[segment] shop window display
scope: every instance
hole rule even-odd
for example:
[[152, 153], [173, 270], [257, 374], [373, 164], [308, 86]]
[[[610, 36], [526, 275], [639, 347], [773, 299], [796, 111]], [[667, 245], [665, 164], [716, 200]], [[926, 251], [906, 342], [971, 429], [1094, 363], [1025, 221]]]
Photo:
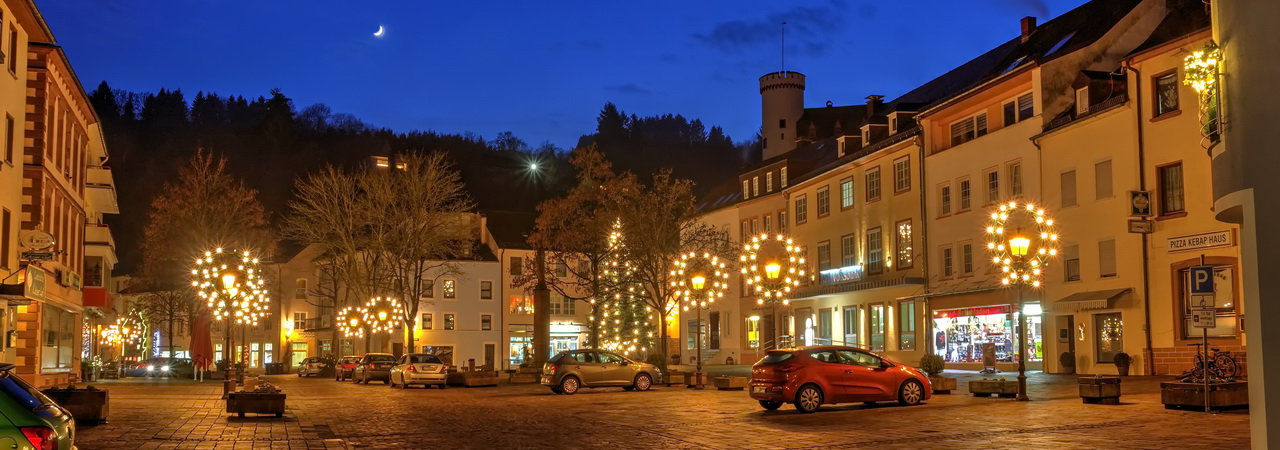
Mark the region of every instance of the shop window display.
[[[993, 344], [996, 362], [1016, 362], [1017, 347], [1014, 323], [1017, 318], [1009, 305], [949, 310], [938, 310], [933, 313], [934, 327], [933, 334], [935, 353], [947, 362], [983, 362], [982, 348], [984, 344]], [[1042, 359], [1042, 349], [1039, 316], [1030, 316], [1027, 336], [1030, 361]]]

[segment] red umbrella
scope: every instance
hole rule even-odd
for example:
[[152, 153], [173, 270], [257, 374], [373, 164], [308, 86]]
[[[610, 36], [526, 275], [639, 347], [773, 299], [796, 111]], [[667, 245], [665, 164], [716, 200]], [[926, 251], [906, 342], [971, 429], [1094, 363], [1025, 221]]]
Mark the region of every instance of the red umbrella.
[[191, 352], [191, 357], [193, 364], [197, 370], [208, 370], [208, 366], [213, 362], [214, 355], [210, 327], [210, 319], [207, 314], [201, 313], [192, 324], [192, 330], [190, 346]]

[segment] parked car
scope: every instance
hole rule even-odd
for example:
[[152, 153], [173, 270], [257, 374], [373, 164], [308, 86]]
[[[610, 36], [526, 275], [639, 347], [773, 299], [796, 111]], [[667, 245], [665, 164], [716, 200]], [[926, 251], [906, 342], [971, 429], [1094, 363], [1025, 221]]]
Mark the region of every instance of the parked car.
[[613, 353], [592, 349], [582, 349], [562, 352], [552, 357], [543, 367], [541, 378], [541, 384], [550, 388], [552, 392], [559, 394], [574, 394], [582, 387], [621, 387], [627, 390], [648, 390], [653, 383], [661, 380], [661, 372], [656, 366], [631, 360]]
[[319, 376], [330, 366], [330, 362], [324, 358], [320, 357], [307, 357], [298, 365], [297, 373], [299, 377], [308, 376]]
[[354, 382], [367, 384], [372, 380], [380, 380], [385, 384], [389, 384], [389, 375], [391, 367], [395, 365], [396, 359], [394, 355], [387, 353], [368, 353], [363, 356], [354, 369], [351, 377]]
[[125, 376], [130, 377], [161, 377], [184, 378], [191, 378], [194, 373], [194, 368], [190, 359], [182, 358], [152, 358], [126, 366], [125, 372]]
[[351, 378], [353, 371], [360, 361], [362, 357], [354, 355], [349, 356], [344, 356], [338, 359], [335, 364], [335, 379], [338, 381], [342, 381]]
[[70, 413], [14, 373], [15, 364], [0, 363], [0, 442], [16, 448], [53, 449], [65, 450], [74, 449], [74, 421]]
[[439, 357], [429, 354], [411, 353], [402, 356], [390, 370], [389, 377], [389, 383], [392, 388], [399, 386], [405, 388], [413, 384], [421, 384], [425, 387], [438, 386], [442, 389], [447, 387], [447, 366]]
[[836, 346], [811, 346], [789, 349], [773, 350], [753, 366], [749, 395], [767, 410], [775, 410], [785, 403], [792, 403], [802, 414], [816, 411], [821, 405], [852, 402], [896, 401], [904, 405], [915, 405], [931, 397], [931, 388], [927, 376], [915, 368], [900, 364], [882, 356], [856, 347]]

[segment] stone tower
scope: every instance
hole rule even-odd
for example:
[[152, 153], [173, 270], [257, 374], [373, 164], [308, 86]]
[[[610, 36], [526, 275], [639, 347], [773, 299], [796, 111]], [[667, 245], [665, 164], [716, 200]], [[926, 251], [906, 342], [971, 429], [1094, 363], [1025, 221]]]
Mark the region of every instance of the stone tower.
[[761, 129], [763, 156], [765, 160], [792, 150], [796, 137], [797, 123], [804, 111], [805, 76], [801, 73], [790, 71], [768, 73], [759, 79], [760, 93], [762, 100], [762, 122]]

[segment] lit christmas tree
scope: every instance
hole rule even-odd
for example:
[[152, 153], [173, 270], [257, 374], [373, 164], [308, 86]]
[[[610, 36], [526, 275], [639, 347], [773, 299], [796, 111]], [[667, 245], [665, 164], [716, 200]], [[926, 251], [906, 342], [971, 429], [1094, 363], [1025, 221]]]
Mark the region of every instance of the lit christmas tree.
[[629, 259], [622, 230], [621, 220], [614, 222], [608, 240], [608, 254], [603, 262], [601, 298], [595, 311], [600, 329], [600, 347], [635, 357], [648, 351], [653, 344], [655, 330], [653, 325], [658, 319], [649, 308], [643, 298], [644, 292], [642, 286], [635, 277], [635, 269]]

